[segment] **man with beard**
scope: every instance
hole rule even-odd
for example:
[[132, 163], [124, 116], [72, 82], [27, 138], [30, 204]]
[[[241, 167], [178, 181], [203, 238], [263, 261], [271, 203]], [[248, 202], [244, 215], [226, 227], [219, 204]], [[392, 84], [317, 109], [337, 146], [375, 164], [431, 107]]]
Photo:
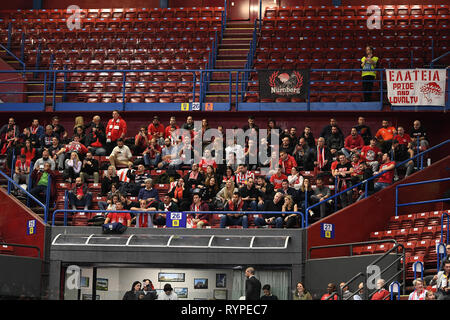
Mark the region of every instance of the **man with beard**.
[[359, 117], [358, 118], [358, 125], [356, 126], [355, 127], [357, 131], [358, 134], [363, 138], [365, 146], [370, 144], [370, 140], [372, 137], [372, 135], [370, 127], [365, 124], [365, 118], [361, 116]]
[[92, 202], [92, 194], [89, 190], [87, 184], [83, 183], [81, 177], [77, 177], [75, 181], [75, 184], [72, 190], [68, 192], [69, 204], [73, 210], [76, 210], [78, 206], [83, 207], [84, 207], [84, 210], [88, 210]]
[[344, 137], [340, 134], [339, 133], [338, 128], [334, 125], [331, 129], [331, 133], [326, 140], [326, 144], [330, 151], [333, 158], [333, 159], [337, 158], [337, 154], [343, 147], [344, 149]]

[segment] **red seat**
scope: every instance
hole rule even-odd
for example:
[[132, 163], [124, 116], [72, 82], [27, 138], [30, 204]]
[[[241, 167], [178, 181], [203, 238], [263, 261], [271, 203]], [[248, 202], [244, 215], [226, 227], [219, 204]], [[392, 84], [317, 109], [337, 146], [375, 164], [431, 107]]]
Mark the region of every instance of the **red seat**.
[[427, 226], [429, 227], [425, 227], [422, 229], [421, 240], [426, 240], [433, 239], [438, 232], [438, 226]]
[[365, 254], [373, 254], [375, 250], [376, 246], [377, 245], [367, 245], [362, 248], [360, 252], [364, 255]]
[[371, 241], [381, 240], [384, 233], [384, 231], [377, 231], [375, 232], [371, 232], [368, 240]]
[[416, 240], [416, 241], [420, 239], [422, 231], [423, 228], [413, 228], [409, 229], [409, 232], [407, 241], [412, 241]]
[[381, 244], [377, 245], [373, 253], [384, 253], [391, 249], [395, 245], [392, 243], [388, 243], [384, 244]]

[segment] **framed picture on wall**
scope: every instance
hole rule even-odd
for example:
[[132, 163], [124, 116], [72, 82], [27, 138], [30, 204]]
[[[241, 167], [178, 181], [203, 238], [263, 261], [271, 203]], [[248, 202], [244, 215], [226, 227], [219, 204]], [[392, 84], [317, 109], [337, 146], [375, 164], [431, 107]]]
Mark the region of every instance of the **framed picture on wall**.
[[81, 277], [80, 282], [82, 288], [88, 288], [89, 286], [89, 277]]
[[169, 273], [161, 272], [159, 273], [158, 274], [158, 281], [161, 282], [185, 282], [185, 273]]
[[219, 300], [227, 300], [227, 290], [225, 289], [214, 289], [214, 299]]
[[[92, 300], [92, 294], [82, 294], [82, 300]], [[100, 296], [98, 295], [96, 295], [96, 300], [100, 300]]]
[[226, 274], [216, 274], [216, 287], [219, 288], [226, 288]]
[[175, 286], [174, 291], [177, 295], [177, 297], [182, 299], [184, 298], [188, 298], [188, 288], [182, 288], [176, 287]]
[[208, 279], [206, 278], [196, 278], [198, 279], [194, 279], [194, 288], [197, 289], [208, 289]]
[[96, 289], [97, 290], [104, 291], [108, 291], [108, 279], [102, 278], [97, 278]]

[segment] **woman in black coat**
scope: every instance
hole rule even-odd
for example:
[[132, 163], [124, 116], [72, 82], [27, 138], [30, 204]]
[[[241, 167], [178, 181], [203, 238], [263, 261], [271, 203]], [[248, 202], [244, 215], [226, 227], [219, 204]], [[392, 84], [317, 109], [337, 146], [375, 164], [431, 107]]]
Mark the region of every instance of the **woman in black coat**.
[[134, 281], [130, 291], [127, 291], [124, 295], [122, 300], [139, 300], [139, 295], [141, 291], [141, 283], [138, 281]]

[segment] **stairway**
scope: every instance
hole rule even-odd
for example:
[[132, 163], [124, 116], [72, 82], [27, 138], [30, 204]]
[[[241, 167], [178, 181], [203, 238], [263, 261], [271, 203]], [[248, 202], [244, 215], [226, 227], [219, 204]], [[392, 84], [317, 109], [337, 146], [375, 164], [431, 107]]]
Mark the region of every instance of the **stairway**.
[[[224, 32], [223, 38], [218, 48], [218, 54], [216, 62], [215, 69], [244, 69], [247, 61], [247, 57], [252, 39], [254, 27], [253, 23], [246, 23], [229, 21]], [[229, 73], [225, 72], [213, 72], [211, 81], [208, 88], [205, 99], [205, 102], [229, 102]], [[232, 90], [235, 91], [236, 83], [236, 71], [232, 75]], [[234, 92], [232, 95], [232, 102], [236, 101]]]

